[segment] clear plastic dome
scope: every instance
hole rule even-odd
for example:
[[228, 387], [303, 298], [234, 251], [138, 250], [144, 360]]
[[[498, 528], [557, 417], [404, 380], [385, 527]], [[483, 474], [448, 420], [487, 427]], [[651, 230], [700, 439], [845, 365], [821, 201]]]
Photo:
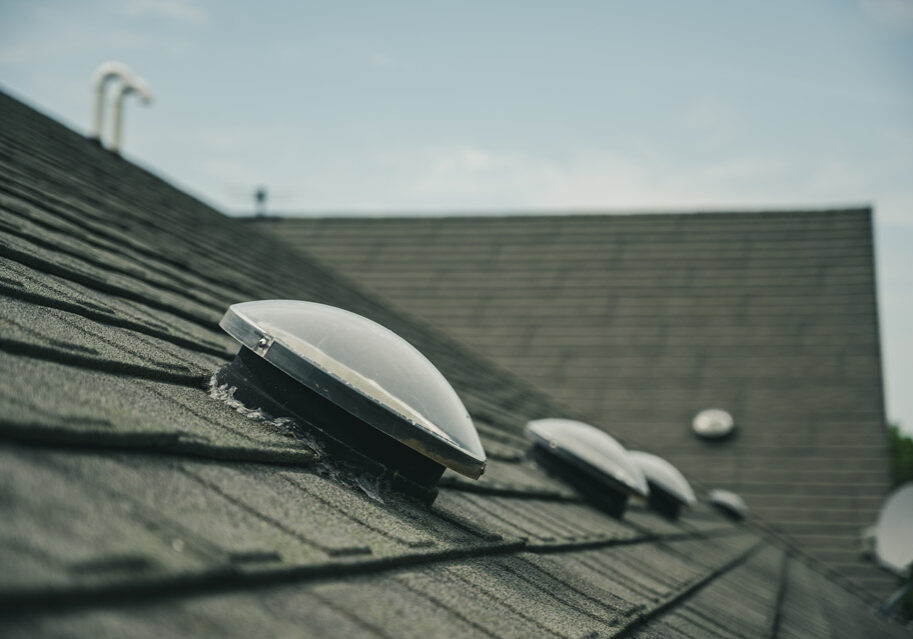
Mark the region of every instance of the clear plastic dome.
[[[219, 325], [241, 343], [294, 379], [407, 446], [456, 471], [476, 478], [483, 472], [486, 456], [468, 412], [446, 379], [431, 362], [409, 343], [388, 329], [366, 318], [338, 308], [316, 303], [291, 300], [262, 300], [231, 305]], [[362, 401], [347, 405], [347, 392], [355, 392], [373, 401], [369, 403], [383, 408], [383, 412], [365, 416]], [[328, 375], [333, 384], [322, 383], [314, 369]]]
[[748, 506], [738, 494], [727, 490], [719, 489], [714, 489], [709, 492], [708, 499], [711, 504], [719, 509], [721, 509], [739, 519], [743, 519], [748, 514]]
[[629, 451], [629, 454], [643, 471], [648, 483], [653, 484], [673, 497], [682, 504], [689, 505], [695, 503], [696, 499], [693, 491], [688, 482], [678, 469], [664, 459], [655, 455], [640, 451]]
[[875, 551], [879, 563], [899, 575], [904, 575], [913, 561], [913, 482], [908, 482], [890, 495], [880, 511], [876, 530]]
[[711, 408], [699, 412], [694, 418], [692, 424], [693, 431], [699, 436], [705, 438], [721, 438], [730, 434], [734, 429], [734, 421], [731, 415], [727, 411], [716, 408]]
[[630, 456], [627, 450], [611, 436], [595, 427], [578, 421], [554, 418], [530, 421], [526, 426], [526, 430], [530, 437], [539, 444], [547, 447], [554, 453], [574, 463], [588, 467], [612, 479], [632, 493], [645, 497], [650, 493], [644, 474]]

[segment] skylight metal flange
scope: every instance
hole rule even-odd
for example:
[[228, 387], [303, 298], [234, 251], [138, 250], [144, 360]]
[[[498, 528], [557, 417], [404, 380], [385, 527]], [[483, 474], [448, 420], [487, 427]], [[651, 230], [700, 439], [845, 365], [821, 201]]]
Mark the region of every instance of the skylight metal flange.
[[417, 350], [393, 332], [364, 317], [328, 305], [292, 300], [265, 300], [231, 305], [219, 325], [245, 347], [299, 383], [395, 440], [444, 466], [472, 478], [477, 478], [484, 472], [486, 457], [474, 426], [463, 404], [441, 373]]

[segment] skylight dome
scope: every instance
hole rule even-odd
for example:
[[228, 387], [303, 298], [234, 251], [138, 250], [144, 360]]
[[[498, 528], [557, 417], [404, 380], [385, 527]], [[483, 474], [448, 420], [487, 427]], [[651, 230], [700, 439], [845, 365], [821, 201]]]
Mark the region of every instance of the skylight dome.
[[906, 576], [913, 567], [913, 482], [908, 482], [891, 493], [880, 511], [875, 534], [875, 555], [881, 565], [901, 576]]
[[531, 457], [545, 469], [571, 484], [585, 497], [613, 515], [619, 516], [623, 513], [630, 495], [645, 497], [650, 493], [647, 482], [641, 470], [631, 458], [627, 450], [611, 436], [593, 426], [578, 421], [556, 418], [529, 421], [525, 431], [534, 444], [531, 450]]
[[708, 495], [709, 502], [717, 509], [733, 519], [739, 520], [744, 519], [748, 512], [748, 507], [742, 498], [737, 494], [728, 490], [716, 489], [710, 491]]
[[[339, 409], [437, 464], [473, 478], [479, 477], [484, 470], [486, 457], [475, 427], [457, 394], [436, 367], [404, 339], [373, 321], [345, 310], [316, 303], [290, 300], [265, 300], [231, 305], [219, 325], [244, 346], [234, 364], [243, 380], [228, 380], [243, 393], [245, 382], [253, 382], [282, 409], [288, 409], [332, 438], [345, 440], [349, 445], [360, 448], [365, 445], [362, 453], [373, 457], [380, 452], [369, 442], [363, 428], [356, 437], [343, 434]], [[280, 389], [275, 368], [300, 386]], [[314, 394], [326, 401], [293, 407], [297, 400]], [[409, 475], [408, 463], [396, 471]], [[271, 367], [266, 369], [257, 360], [268, 362]], [[302, 393], [301, 385], [311, 393]], [[263, 381], [261, 373], [271, 379]]]
[[629, 454], [643, 471], [650, 489], [648, 500], [650, 507], [670, 519], [676, 519], [682, 506], [689, 506], [696, 501], [695, 495], [688, 482], [678, 469], [664, 459], [655, 455], [640, 451], [630, 451]]
[[734, 420], [730, 413], [722, 409], [713, 408], [703, 410], [696, 415], [692, 422], [692, 430], [700, 437], [707, 439], [721, 439], [731, 435], [734, 430], [735, 426]]

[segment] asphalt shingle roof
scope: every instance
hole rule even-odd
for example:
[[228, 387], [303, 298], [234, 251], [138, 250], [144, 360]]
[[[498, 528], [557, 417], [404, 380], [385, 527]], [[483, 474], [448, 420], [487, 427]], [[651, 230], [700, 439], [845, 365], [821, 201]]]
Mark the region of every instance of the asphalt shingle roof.
[[[253, 219], [250, 223], [317, 257], [512, 370], [613, 433], [652, 447], [693, 479], [740, 493], [753, 511], [879, 597], [891, 591], [893, 579], [860, 555], [860, 530], [873, 524], [889, 487], [870, 209], [849, 210], [671, 214], [397, 218]], [[727, 443], [708, 443], [693, 436], [689, 423], [698, 410], [718, 406], [732, 413], [740, 430]]]
[[[572, 491], [521, 461], [527, 443], [518, 435], [525, 420], [562, 409], [554, 401], [459, 344], [314, 261], [220, 214], [5, 95], [0, 94], [0, 364], [0, 631], [5, 636], [169, 636], [206, 633], [227, 636], [601, 636], [654, 637], [859, 636], [862, 629], [903, 637], [905, 631], [872, 613], [868, 602], [756, 528], [726, 521], [702, 503], [673, 524], [634, 504], [620, 521], [587, 507]], [[437, 501], [429, 508], [375, 485], [355, 470], [342, 468], [281, 423], [237, 412], [209, 381], [237, 348], [215, 325], [229, 303], [268, 296], [324, 301], [369, 316], [413, 341], [449, 377], [474, 417], [490, 458], [488, 473], [477, 483], [446, 473]]]

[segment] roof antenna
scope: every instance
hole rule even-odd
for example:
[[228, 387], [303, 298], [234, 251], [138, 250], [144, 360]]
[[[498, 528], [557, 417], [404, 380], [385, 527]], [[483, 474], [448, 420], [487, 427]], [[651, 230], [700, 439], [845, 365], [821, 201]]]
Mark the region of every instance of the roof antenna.
[[107, 61], [98, 66], [92, 74], [91, 85], [94, 97], [92, 128], [89, 138], [100, 144], [101, 140], [102, 124], [104, 108], [104, 94], [109, 83], [113, 80], [119, 80], [121, 84], [125, 83], [132, 74], [126, 65], [117, 61]]
[[258, 186], [254, 194], [256, 205], [255, 213], [257, 217], [265, 217], [266, 213], [266, 203], [268, 195], [267, 188], [264, 186]]
[[136, 93], [140, 98], [143, 104], [149, 104], [152, 100], [152, 96], [147, 84], [143, 79], [138, 77], [134, 78], [129, 78], [119, 86], [114, 99], [114, 110], [113, 137], [110, 150], [119, 154], [121, 144], [122, 132], [123, 107], [124, 99], [129, 94]]

